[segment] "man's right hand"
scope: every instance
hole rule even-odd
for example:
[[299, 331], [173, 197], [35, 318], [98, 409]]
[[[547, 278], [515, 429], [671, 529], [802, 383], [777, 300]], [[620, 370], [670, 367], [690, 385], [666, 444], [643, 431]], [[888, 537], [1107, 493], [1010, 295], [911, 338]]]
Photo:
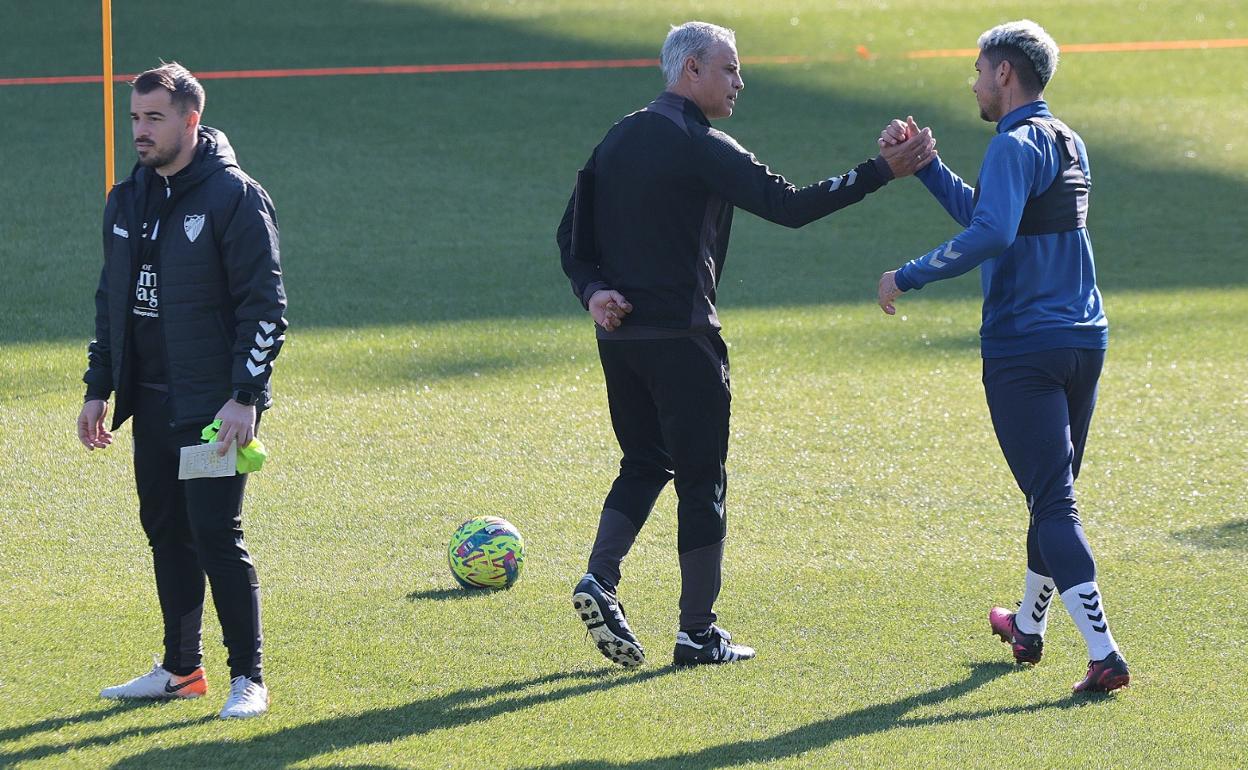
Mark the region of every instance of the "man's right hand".
[[588, 309], [596, 324], [609, 332], [613, 331], [619, 327], [625, 315], [633, 309], [631, 304], [620, 294], [613, 290], [602, 289], [594, 293], [589, 300]]
[[108, 402], [104, 400], [93, 399], [85, 401], [79, 415], [77, 422], [78, 437], [81, 443], [90, 450], [107, 448], [112, 442], [112, 435], [105, 427], [105, 420], [108, 410]]
[[880, 156], [889, 166], [894, 178], [901, 178], [911, 175], [928, 165], [937, 155], [935, 148], [935, 141], [930, 128], [919, 129], [911, 117], [905, 127], [906, 139], [896, 143], [890, 143], [895, 135], [897, 120], [887, 125], [877, 142], [880, 146]]

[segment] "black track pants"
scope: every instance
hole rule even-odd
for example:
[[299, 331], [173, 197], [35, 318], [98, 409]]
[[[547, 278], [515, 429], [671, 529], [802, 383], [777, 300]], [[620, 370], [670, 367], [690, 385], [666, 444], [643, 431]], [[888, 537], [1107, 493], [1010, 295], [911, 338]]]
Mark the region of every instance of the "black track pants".
[[200, 425], [171, 428], [167, 393], [140, 387], [137, 392], [133, 427], [135, 472], [141, 522], [152, 549], [158, 597], [164, 622], [164, 668], [177, 673], [186, 673], [202, 664], [202, 614], [207, 576], [228, 652], [231, 678], [241, 675], [257, 678], [261, 675], [262, 642], [258, 580], [252, 559], [244, 543], [241, 518], [246, 476], [178, 481], [177, 474], [181, 447], [200, 443]]
[[678, 552], [683, 553], [723, 540], [726, 531], [725, 502], [730, 406], [728, 351], [718, 334], [673, 339], [599, 341], [599, 353], [604, 372], [613, 427], [623, 454], [620, 471], [603, 507], [623, 513], [640, 530], [644, 524], [662, 487], [674, 477], [678, 498]]

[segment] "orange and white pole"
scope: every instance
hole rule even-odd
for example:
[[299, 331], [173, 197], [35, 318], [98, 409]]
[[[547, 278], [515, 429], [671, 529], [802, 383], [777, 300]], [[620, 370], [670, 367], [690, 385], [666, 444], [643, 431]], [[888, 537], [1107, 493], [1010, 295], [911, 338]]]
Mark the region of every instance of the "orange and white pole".
[[115, 172], [114, 163], [114, 149], [115, 145], [114, 132], [114, 110], [112, 38], [111, 17], [111, 0], [102, 0], [103, 67], [104, 143], [105, 181], [106, 195], [114, 185]]

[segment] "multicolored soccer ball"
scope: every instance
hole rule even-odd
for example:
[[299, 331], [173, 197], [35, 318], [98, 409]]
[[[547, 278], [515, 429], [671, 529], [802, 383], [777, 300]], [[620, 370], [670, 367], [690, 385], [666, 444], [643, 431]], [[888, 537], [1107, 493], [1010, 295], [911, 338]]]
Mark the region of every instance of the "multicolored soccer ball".
[[524, 559], [523, 540], [517, 529], [505, 519], [493, 516], [480, 516], [472, 519], [461, 525], [451, 538], [448, 551], [448, 563], [453, 576], [462, 586], [472, 589], [490, 588], [495, 589], [510, 588], [520, 577]]

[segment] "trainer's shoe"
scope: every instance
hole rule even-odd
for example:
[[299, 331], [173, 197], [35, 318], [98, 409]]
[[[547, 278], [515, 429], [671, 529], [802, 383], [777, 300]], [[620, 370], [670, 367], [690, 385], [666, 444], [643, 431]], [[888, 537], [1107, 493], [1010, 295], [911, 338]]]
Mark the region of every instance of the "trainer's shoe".
[[1089, 661], [1087, 675], [1073, 686], [1073, 692], [1109, 692], [1128, 685], [1130, 680], [1130, 673], [1125, 659], [1117, 652], [1113, 652], [1105, 658], [1099, 661]]
[[574, 588], [572, 605], [602, 654], [614, 662], [627, 667], [635, 667], [644, 663], [644, 652], [637, 638], [627, 623], [624, 609], [614, 594], [605, 590], [592, 573], [587, 573]]
[[203, 667], [199, 668], [185, 676], [178, 676], [162, 668], [158, 659], [154, 657], [154, 664], [151, 671], [123, 684], [103, 689], [99, 696], [108, 699], [158, 699], [197, 698], [207, 693], [207, 684]]
[[711, 625], [706, 631], [691, 634], [684, 631], [677, 632], [673, 661], [675, 666], [689, 666], [705, 664], [719, 664], [751, 659], [757, 655], [753, 648], [731, 642], [731, 634], [715, 625]]
[[1014, 658], [1018, 663], [1033, 665], [1040, 662], [1043, 652], [1043, 637], [1038, 634], [1027, 634], [1018, 630], [1015, 620], [1016, 614], [1000, 607], [993, 607], [989, 614], [989, 620], [992, 631], [1004, 642], [1011, 645]]
[[245, 676], [240, 676], [232, 678], [230, 693], [220, 715], [222, 719], [237, 718], [249, 718], [263, 715], [269, 708], [269, 693], [267, 688], [264, 684], [255, 682]]

